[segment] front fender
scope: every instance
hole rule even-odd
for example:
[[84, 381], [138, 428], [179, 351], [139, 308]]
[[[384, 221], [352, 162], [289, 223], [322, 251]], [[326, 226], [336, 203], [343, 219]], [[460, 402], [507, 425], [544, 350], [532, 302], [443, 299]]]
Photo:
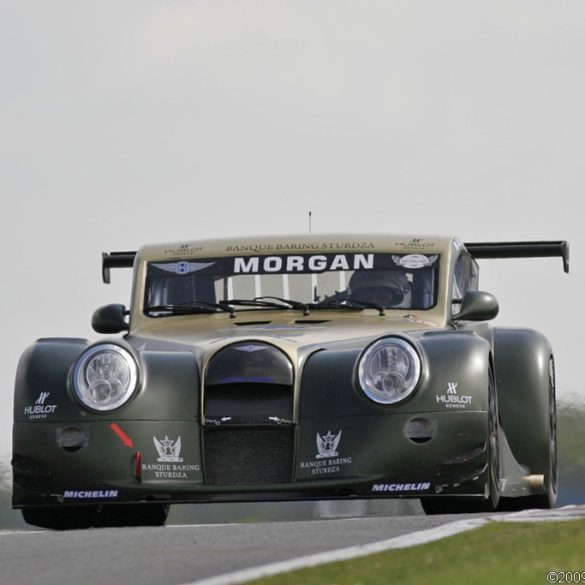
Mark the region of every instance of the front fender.
[[423, 364], [421, 378], [417, 389], [403, 402], [393, 405], [380, 405], [368, 399], [358, 386], [356, 371], [358, 362], [363, 349], [334, 349], [315, 352], [305, 362], [301, 376], [300, 416], [305, 417], [345, 416], [407, 412], [416, 413], [454, 411], [488, 411], [488, 381], [489, 377], [490, 345], [487, 340], [471, 332], [445, 331], [424, 335], [417, 339], [410, 338], [420, 355]]
[[516, 460], [527, 468], [530, 474], [548, 473], [549, 437], [550, 433], [549, 424], [549, 360], [552, 356], [552, 350], [548, 340], [541, 334], [531, 329], [510, 329], [496, 328], [494, 337], [495, 351], [495, 366], [501, 422]]
[[22, 354], [17, 367], [15, 383], [14, 408], [14, 422], [24, 422], [50, 419], [61, 420], [76, 417], [79, 407], [73, 404], [68, 393], [68, 379], [71, 366], [89, 344], [89, 340], [74, 338], [47, 338], [38, 340]]
[[74, 398], [70, 378], [72, 368], [78, 358], [90, 344], [86, 339], [40, 339], [24, 352], [17, 367], [14, 406], [14, 422], [40, 422], [44, 421], [59, 422], [89, 422], [99, 420], [151, 420], [155, 412], [157, 420], [195, 420], [199, 414], [200, 376], [193, 352], [177, 349], [138, 351], [128, 344], [118, 339], [112, 340], [134, 354], [139, 364], [139, 387], [128, 403], [111, 412], [94, 412], [85, 408]]

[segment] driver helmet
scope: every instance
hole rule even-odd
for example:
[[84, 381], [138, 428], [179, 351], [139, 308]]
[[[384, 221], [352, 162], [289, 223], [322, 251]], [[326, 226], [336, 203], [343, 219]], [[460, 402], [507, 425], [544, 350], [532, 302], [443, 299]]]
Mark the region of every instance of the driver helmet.
[[355, 271], [350, 278], [347, 291], [349, 297], [358, 300], [377, 303], [385, 307], [410, 307], [411, 303], [411, 285], [404, 272], [399, 270], [363, 270], [359, 271]]

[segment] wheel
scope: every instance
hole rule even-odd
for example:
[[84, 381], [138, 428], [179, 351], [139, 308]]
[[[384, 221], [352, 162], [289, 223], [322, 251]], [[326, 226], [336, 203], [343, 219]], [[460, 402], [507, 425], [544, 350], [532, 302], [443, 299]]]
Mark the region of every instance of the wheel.
[[456, 497], [451, 497], [447, 496], [445, 497], [421, 498], [421, 505], [426, 515], [451, 514], [473, 513], [485, 511], [486, 500], [482, 498]]
[[21, 510], [24, 521], [31, 525], [56, 530], [67, 530], [88, 528], [92, 526], [92, 517], [94, 513], [92, 508], [73, 507], [69, 508], [48, 507], [46, 508], [25, 508]]
[[501, 466], [499, 436], [499, 412], [497, 400], [497, 393], [495, 385], [495, 377], [492, 366], [490, 367], [489, 378], [489, 396], [488, 439], [489, 483], [490, 493], [488, 498], [483, 507], [488, 511], [492, 511], [496, 509], [499, 503], [501, 494]]
[[545, 483], [545, 493], [516, 498], [507, 498], [502, 502], [501, 509], [508, 511], [515, 511], [534, 508], [547, 509], [553, 508], [556, 501], [558, 489], [558, 458], [557, 435], [556, 390], [554, 358], [550, 355], [548, 373], [549, 391], [549, 447], [548, 468], [544, 471]]
[[549, 461], [548, 469], [545, 475], [545, 481], [546, 493], [532, 496], [528, 498], [532, 507], [549, 509], [553, 507], [556, 501], [558, 490], [558, 458], [557, 435], [556, 391], [555, 372], [554, 359], [552, 355], [549, 359]]
[[98, 521], [95, 526], [111, 527], [116, 526], [161, 526], [165, 524], [170, 509], [170, 505], [150, 505], [125, 505], [104, 507], [98, 514]]
[[490, 366], [488, 386], [488, 438], [487, 442], [488, 458], [488, 472], [489, 494], [488, 498], [446, 497], [421, 498], [421, 505], [427, 515], [483, 512], [496, 510], [500, 501], [501, 489], [501, 473], [499, 431], [499, 414], [493, 367]]
[[67, 507], [25, 508], [21, 510], [25, 522], [35, 526], [56, 530], [62, 530], [83, 529], [93, 527], [151, 526], [163, 526], [170, 510], [168, 505], [150, 505], [129, 505], [86, 507], [77, 506]]

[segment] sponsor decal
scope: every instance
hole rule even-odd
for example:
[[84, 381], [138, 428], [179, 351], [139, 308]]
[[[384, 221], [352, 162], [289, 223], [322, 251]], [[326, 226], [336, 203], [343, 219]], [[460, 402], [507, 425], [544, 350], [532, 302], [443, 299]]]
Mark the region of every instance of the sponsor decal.
[[45, 404], [51, 392], [41, 392], [33, 405], [24, 406], [24, 414], [30, 420], [46, 419], [48, 415], [54, 414], [57, 408], [57, 405], [51, 404]]
[[296, 242], [291, 243], [281, 243], [273, 244], [269, 243], [263, 244], [257, 244], [227, 245], [226, 251], [239, 253], [246, 252], [251, 252], [256, 253], [278, 251], [319, 251], [342, 250], [361, 250], [374, 249], [374, 244], [370, 242], [322, 242], [318, 243]]
[[234, 257], [233, 274], [255, 274], [320, 272], [342, 270], [368, 270], [374, 268], [374, 254], [339, 254], [331, 255], [318, 254], [314, 255], [262, 256]]
[[426, 267], [432, 265], [437, 259], [439, 255], [409, 254], [403, 257], [394, 255], [392, 257], [395, 263], [400, 266], [409, 269], [418, 269]]
[[448, 386], [445, 394], [436, 395], [436, 402], [442, 404], [447, 408], [465, 409], [472, 404], [472, 396], [468, 395], [460, 395], [457, 390], [458, 386], [458, 382], [448, 382]]
[[65, 490], [63, 496], [64, 499], [117, 499], [119, 494], [119, 490]]
[[165, 435], [165, 439], [159, 440], [155, 437], [152, 438], [159, 456], [157, 460], [159, 462], [181, 462], [184, 460], [180, 458], [181, 444], [181, 438], [180, 436], [174, 441], [170, 439]]
[[396, 242], [395, 245], [400, 248], [408, 250], [410, 249], [415, 250], [419, 250], [432, 248], [436, 245], [434, 243], [429, 241], [422, 238], [413, 238], [409, 241]]
[[421, 492], [429, 490], [431, 487], [431, 483], [427, 482], [421, 483], [402, 483], [380, 484], [376, 484], [372, 485], [371, 492], [402, 492]]
[[213, 262], [197, 262], [179, 261], [181, 262], [167, 263], [153, 263], [152, 265], [157, 268], [180, 275], [188, 274], [202, 270], [216, 264]]
[[314, 461], [305, 461], [300, 463], [300, 470], [311, 470], [311, 475], [323, 475], [336, 473], [340, 471], [341, 467], [352, 463], [352, 457], [340, 457], [338, 450], [342, 433], [341, 429], [337, 434], [333, 434], [329, 429], [328, 433], [322, 436], [318, 432], [316, 436], [317, 453]]
[[318, 449], [317, 459], [336, 457], [338, 456], [337, 448], [341, 439], [342, 430], [341, 429], [337, 435], [333, 435], [330, 430], [322, 438], [318, 432], [316, 436], [316, 441]]
[[[145, 479], [174, 479], [197, 480], [200, 476], [192, 477], [194, 473], [200, 472], [200, 464], [186, 464], [172, 463], [164, 464], [162, 463], [152, 464], [142, 463], [142, 474]], [[152, 472], [149, 474], [146, 472]]]
[[179, 257], [182, 256], [188, 256], [202, 251], [204, 249], [201, 247], [193, 247], [189, 244], [183, 244], [175, 248], [170, 249], [166, 249], [162, 252], [166, 255], [170, 255]]
[[200, 465], [196, 464], [183, 463], [183, 459], [181, 456], [181, 439], [180, 435], [176, 440], [169, 439], [166, 434], [164, 439], [153, 438], [154, 445], [158, 454], [157, 463], [143, 463], [141, 466], [142, 474], [144, 479], [176, 479], [195, 480], [199, 479]]

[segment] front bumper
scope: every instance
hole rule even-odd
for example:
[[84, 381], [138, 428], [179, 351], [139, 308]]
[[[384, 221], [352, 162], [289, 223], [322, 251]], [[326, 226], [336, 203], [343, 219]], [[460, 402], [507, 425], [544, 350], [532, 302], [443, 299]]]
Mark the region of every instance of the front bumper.
[[[224, 425], [203, 428], [194, 421], [47, 422], [17, 422], [13, 429], [13, 506], [17, 508], [37, 506], [155, 502], [215, 502], [365, 498], [417, 497], [437, 494], [482, 496], [486, 493], [487, 473], [487, 413], [467, 410], [463, 412], [434, 412], [426, 414], [396, 414], [302, 419], [298, 424], [263, 427]], [[427, 420], [434, 430], [425, 440], [408, 438], [407, 427], [414, 418]]]

